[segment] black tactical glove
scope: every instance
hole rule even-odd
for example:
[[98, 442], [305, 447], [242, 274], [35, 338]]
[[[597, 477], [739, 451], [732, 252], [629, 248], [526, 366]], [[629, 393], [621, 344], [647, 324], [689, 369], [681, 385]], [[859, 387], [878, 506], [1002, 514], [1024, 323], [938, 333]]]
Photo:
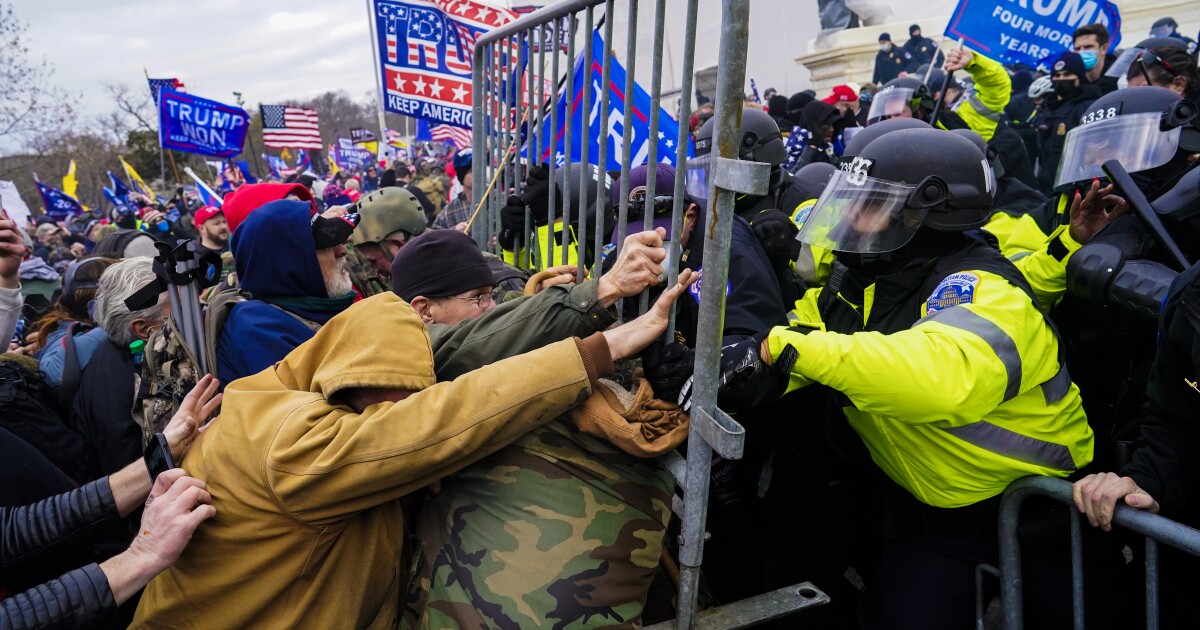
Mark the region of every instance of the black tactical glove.
[[[790, 373], [798, 357], [798, 352], [790, 344], [770, 366], [765, 363], [760, 354], [761, 343], [769, 333], [768, 331], [722, 348], [721, 369], [718, 382], [718, 406], [731, 413], [747, 410], [780, 397], [785, 393], [790, 379]], [[689, 378], [682, 389], [679, 398], [679, 405], [686, 412], [690, 412], [693, 379]]]
[[681, 343], [666, 344], [657, 340], [642, 352], [642, 365], [645, 377], [653, 390], [656, 399], [667, 401], [677, 400], [682, 388], [692, 375], [694, 364], [694, 351]]
[[751, 227], [766, 253], [773, 270], [780, 271], [788, 269], [791, 263], [798, 259], [801, 251], [801, 243], [795, 238], [799, 230], [790, 217], [782, 211], [775, 209], [768, 209], [762, 211], [754, 217]]
[[[539, 226], [546, 225], [547, 220], [548, 194], [551, 183], [549, 177], [549, 168], [545, 165], [536, 165], [529, 169], [521, 195], [531, 210], [533, 225]], [[558, 205], [561, 205], [561, 199], [557, 199]]]
[[498, 237], [499, 243], [504, 250], [513, 251], [516, 235], [521, 233], [525, 228], [525, 212], [526, 206], [524, 201], [520, 196], [512, 195], [508, 197], [506, 205], [501, 208], [501, 231]]

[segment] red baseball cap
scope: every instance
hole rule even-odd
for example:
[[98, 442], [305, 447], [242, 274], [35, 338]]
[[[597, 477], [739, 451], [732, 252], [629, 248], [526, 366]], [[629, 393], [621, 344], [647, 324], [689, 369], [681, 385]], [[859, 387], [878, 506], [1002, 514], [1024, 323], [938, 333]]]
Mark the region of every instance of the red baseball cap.
[[204, 223], [218, 214], [222, 214], [222, 210], [219, 208], [211, 206], [204, 206], [197, 210], [194, 215], [194, 226], [198, 231]]
[[834, 104], [838, 102], [858, 101], [858, 96], [853, 89], [846, 85], [840, 85], [833, 88], [831, 95], [822, 100], [828, 104]]

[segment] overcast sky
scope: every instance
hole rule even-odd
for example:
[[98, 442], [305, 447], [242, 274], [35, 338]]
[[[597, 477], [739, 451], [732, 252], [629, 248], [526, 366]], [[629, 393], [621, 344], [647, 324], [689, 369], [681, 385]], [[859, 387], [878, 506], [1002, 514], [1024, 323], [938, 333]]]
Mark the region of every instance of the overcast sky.
[[359, 100], [375, 87], [365, 0], [290, 0], [283, 2], [249, 0], [15, 0], [18, 17], [29, 25], [28, 45], [35, 58], [46, 57], [55, 67], [54, 83], [82, 94], [82, 110], [95, 115], [112, 109], [103, 86], [107, 82], [126, 83], [138, 89], [147, 90], [143, 68], [154, 78], [175, 76], [185, 83], [190, 93], [233, 104], [232, 91], [241, 91], [249, 109], [257, 104], [309, 97], [330, 90], [343, 89]]

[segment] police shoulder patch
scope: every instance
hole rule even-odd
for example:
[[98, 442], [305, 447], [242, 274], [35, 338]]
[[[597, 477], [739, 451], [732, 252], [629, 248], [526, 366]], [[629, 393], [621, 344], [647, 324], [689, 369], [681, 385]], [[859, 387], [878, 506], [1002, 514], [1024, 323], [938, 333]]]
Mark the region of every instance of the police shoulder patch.
[[[698, 305], [700, 304], [701, 296], [701, 292], [703, 288], [703, 267], [697, 269], [695, 282], [688, 288], [688, 292]], [[732, 285], [731, 281], [727, 279], [727, 290], [726, 295], [728, 298], [732, 293]]]
[[980, 280], [979, 275], [968, 272], [958, 272], [950, 275], [939, 283], [927, 300], [924, 309], [926, 316], [951, 307], [972, 303], [975, 290]]

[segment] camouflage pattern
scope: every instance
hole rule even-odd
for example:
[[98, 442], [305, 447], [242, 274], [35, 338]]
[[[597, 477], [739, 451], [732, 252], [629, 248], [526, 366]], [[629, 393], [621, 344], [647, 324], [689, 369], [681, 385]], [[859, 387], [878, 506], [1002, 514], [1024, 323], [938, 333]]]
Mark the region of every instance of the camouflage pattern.
[[447, 189], [440, 178], [434, 176], [418, 174], [412, 181], [412, 185], [420, 190], [433, 205], [435, 209], [435, 214], [439, 214], [447, 202]]
[[659, 563], [674, 484], [669, 474], [657, 467], [653, 460], [635, 459], [602, 440], [580, 433], [569, 421], [559, 418], [457, 474], [441, 481], [441, 493], [426, 500], [414, 529], [417, 537], [402, 627], [447, 629], [638, 628], [650, 584]]
[[137, 375], [135, 386], [138, 401], [134, 410], [134, 417], [143, 430], [143, 448], [148, 444], [154, 433], [162, 431], [178, 409], [183, 400], [199, 380], [200, 372], [196, 359], [183, 341], [182, 335], [174, 330], [174, 320], [151, 333], [145, 347], [140, 374]]
[[381, 277], [370, 262], [365, 259], [354, 247], [351, 243], [346, 242], [347, 253], [345, 259], [345, 264], [355, 290], [365, 298], [392, 290], [390, 280]]

